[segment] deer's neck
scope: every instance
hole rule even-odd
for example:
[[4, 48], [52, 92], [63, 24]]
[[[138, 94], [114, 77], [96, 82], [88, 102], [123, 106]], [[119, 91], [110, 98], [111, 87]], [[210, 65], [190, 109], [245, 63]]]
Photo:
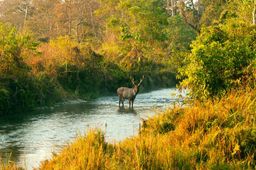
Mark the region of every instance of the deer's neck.
[[135, 96], [138, 92], [138, 87], [134, 86], [136, 87], [133, 87], [133, 92]]

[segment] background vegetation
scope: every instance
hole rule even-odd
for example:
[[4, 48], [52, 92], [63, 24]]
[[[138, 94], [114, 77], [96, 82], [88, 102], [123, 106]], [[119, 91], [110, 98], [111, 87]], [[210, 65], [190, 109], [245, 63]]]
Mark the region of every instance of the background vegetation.
[[[118, 86], [130, 86], [129, 76], [139, 79], [143, 74], [147, 77], [144, 83], [144, 89], [149, 89], [176, 85], [175, 71], [177, 67], [171, 61], [169, 43], [173, 42], [173, 46], [187, 50], [189, 42], [195, 37], [195, 33], [184, 23], [180, 17], [169, 19], [170, 17], [164, 7], [164, 1], [149, 1], [145, 2], [139, 1], [113, 1], [73, 0], [67, 1], [53, 0], [40, 1], [18, 0], [0, 1], [1, 13], [0, 17], [1, 25], [1, 83], [0, 98], [1, 102], [0, 113], [7, 113], [30, 108], [37, 106], [51, 104], [62, 99], [77, 97], [84, 98], [89, 98], [108, 93], [114, 93]], [[183, 36], [184, 43], [178, 44], [178, 39], [172, 36], [177, 32], [187, 32], [188, 36]], [[174, 26], [176, 32], [172, 32], [169, 26]]]
[[[253, 76], [255, 68], [256, 51], [255, 50], [256, 39], [255, 38], [256, 28], [255, 24], [251, 24], [250, 18], [245, 17], [244, 11], [239, 11], [246, 7], [250, 8], [250, 5], [253, 5], [253, 2], [245, 1], [238, 3], [238, 1], [226, 3], [225, 8], [220, 15], [220, 19], [215, 21], [215, 23], [210, 26], [202, 27], [200, 35], [196, 39], [191, 45], [191, 53], [186, 56], [184, 62], [184, 66], [179, 69], [180, 72], [179, 77], [183, 79], [181, 85], [189, 88], [193, 97], [204, 99], [211, 97], [222, 96], [230, 89], [237, 87], [242, 84], [246, 84], [248, 78]], [[249, 13], [250, 9], [245, 12]], [[236, 5], [239, 5], [238, 10]]]

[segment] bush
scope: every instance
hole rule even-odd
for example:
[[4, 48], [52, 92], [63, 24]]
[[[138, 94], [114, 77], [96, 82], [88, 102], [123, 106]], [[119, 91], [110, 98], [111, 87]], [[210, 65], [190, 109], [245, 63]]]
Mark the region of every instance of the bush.
[[255, 38], [256, 34], [256, 27], [249, 27], [245, 26], [241, 23], [235, 23], [235, 21], [230, 21], [230, 23], [216, 25], [209, 27], [203, 29], [201, 34], [192, 44], [192, 53], [186, 57], [185, 66], [181, 68], [179, 77], [183, 79], [180, 85], [190, 88], [192, 96], [203, 99], [216, 96], [220, 96], [226, 93], [226, 91], [241, 84], [242, 80], [247, 68], [256, 58]]
[[0, 75], [1, 79], [0, 86], [0, 98], [1, 102], [0, 107], [0, 113], [5, 113], [10, 111], [10, 110], [29, 107], [34, 105], [33, 90], [34, 86], [33, 82], [33, 78], [30, 74], [30, 67], [25, 63], [25, 59], [34, 54], [35, 52], [36, 45], [30, 36], [26, 35], [19, 34], [16, 29], [7, 25], [0, 23]]

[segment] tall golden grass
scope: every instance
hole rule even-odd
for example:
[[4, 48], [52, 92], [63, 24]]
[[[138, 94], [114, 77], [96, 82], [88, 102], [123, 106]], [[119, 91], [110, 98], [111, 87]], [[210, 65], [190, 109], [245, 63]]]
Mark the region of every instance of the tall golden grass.
[[139, 135], [116, 144], [110, 144], [105, 142], [103, 133], [99, 131], [93, 131], [89, 133], [84, 137], [79, 137], [59, 154], [53, 156], [52, 159], [42, 162], [39, 169], [45, 170], [86, 169], [170, 169], [256, 169], [255, 157], [256, 153], [256, 128], [255, 124], [256, 106], [256, 89], [242, 89], [244, 90], [233, 91], [221, 99], [209, 100], [202, 103], [195, 101], [188, 107], [175, 107], [147, 121], [143, 126]]
[[1, 162], [1, 158], [0, 160], [0, 170], [23, 170], [23, 168], [19, 167], [13, 162], [9, 162], [5, 163]]

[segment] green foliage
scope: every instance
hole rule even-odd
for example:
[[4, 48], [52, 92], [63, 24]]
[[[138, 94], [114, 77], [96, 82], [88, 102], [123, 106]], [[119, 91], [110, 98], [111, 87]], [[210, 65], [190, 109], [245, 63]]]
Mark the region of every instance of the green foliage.
[[30, 109], [37, 106], [50, 104], [57, 100], [60, 100], [59, 87], [54, 79], [49, 77], [46, 73], [46, 67], [40, 63], [35, 62], [38, 57], [37, 44], [29, 35], [18, 33], [13, 27], [0, 23], [0, 59], [1, 63], [0, 72], [1, 79], [0, 84], [0, 102], [1, 100], [0, 109], [0, 114], [4, 114], [15, 111], [19, 111], [23, 110]]
[[201, 15], [200, 22], [201, 25], [204, 26], [210, 26], [214, 24], [214, 22], [218, 21], [218, 20], [222, 14], [222, 12], [226, 10], [230, 2], [228, 2], [225, 0], [203, 0], [200, 2], [203, 7], [204, 5], [204, 10]]
[[[106, 31], [101, 48], [102, 53], [116, 63], [121, 66], [122, 69], [132, 73], [140, 71], [137, 70], [146, 70], [146, 72], [152, 72], [163, 69], [169, 69], [169, 72], [175, 72], [177, 68], [177, 64], [172, 61], [180, 62], [181, 58], [180, 51], [187, 51], [190, 43], [195, 37], [195, 33], [183, 20], [181, 16], [170, 17], [170, 16], [165, 9], [166, 2], [163, 0], [157, 1], [153, 0], [143, 1], [137, 1], [117, 0], [115, 1], [103, 1], [100, 7], [96, 12], [98, 16], [104, 17], [106, 27]], [[135, 50], [139, 50], [140, 55], [130, 55]]]
[[26, 66], [23, 60], [22, 56], [26, 50], [29, 50], [28, 46], [31, 46], [32, 44], [29, 37], [20, 35], [17, 32], [15, 28], [8, 26], [4, 24], [0, 23], [0, 54], [1, 58], [0, 59], [1, 64], [0, 73], [2, 78], [5, 74], [13, 78], [17, 75], [14, 74], [24, 74], [28, 68]]
[[0, 74], [1, 80], [0, 85], [1, 89], [0, 96], [1, 104], [0, 109], [0, 113], [4, 113], [14, 109], [30, 107], [35, 105], [33, 89], [34, 89], [34, 84], [33, 84], [35, 80], [30, 76], [30, 67], [25, 63], [25, 59], [30, 55], [35, 53], [35, 49], [36, 45], [28, 35], [22, 35], [17, 32], [16, 29], [7, 25], [0, 23], [0, 63], [1, 61]]
[[202, 32], [192, 44], [192, 53], [186, 57], [185, 66], [180, 71], [180, 76], [184, 78], [181, 85], [190, 88], [193, 96], [199, 98], [206, 98], [221, 95], [227, 91], [227, 90], [240, 84], [246, 69], [256, 58], [255, 43], [255, 38], [256, 32], [255, 27], [248, 27], [241, 23], [234, 23], [237, 21], [231, 19], [229, 23], [216, 25], [202, 29]]
[[190, 44], [196, 37], [196, 33], [189, 27], [188, 27], [181, 16], [178, 15], [173, 17], [168, 18], [168, 21], [169, 25], [173, 28], [165, 30], [168, 32], [168, 36], [170, 40], [170, 42], [168, 48], [170, 48], [171, 52], [175, 52], [188, 51], [186, 50], [190, 49]]
[[[129, 75], [140, 77], [143, 75], [150, 76], [153, 78], [159, 75], [155, 70], [162, 67], [151, 60], [137, 55], [131, 56], [127, 55], [126, 59], [119, 63], [105, 57], [95, 52], [88, 43], [80, 43], [68, 36], [62, 36], [52, 40], [48, 43], [42, 43], [39, 45], [28, 35], [23, 35], [17, 32], [13, 27], [2, 24], [0, 32], [1, 35], [0, 40], [1, 63], [0, 74], [1, 78], [0, 87], [0, 113], [7, 113], [24, 109], [30, 109], [37, 106], [52, 104], [53, 102], [71, 97], [93, 98], [106, 93], [114, 93], [120, 85], [131, 86]], [[151, 81], [147, 81], [146, 87], [156, 83]], [[175, 77], [172, 73], [171, 77]]]

